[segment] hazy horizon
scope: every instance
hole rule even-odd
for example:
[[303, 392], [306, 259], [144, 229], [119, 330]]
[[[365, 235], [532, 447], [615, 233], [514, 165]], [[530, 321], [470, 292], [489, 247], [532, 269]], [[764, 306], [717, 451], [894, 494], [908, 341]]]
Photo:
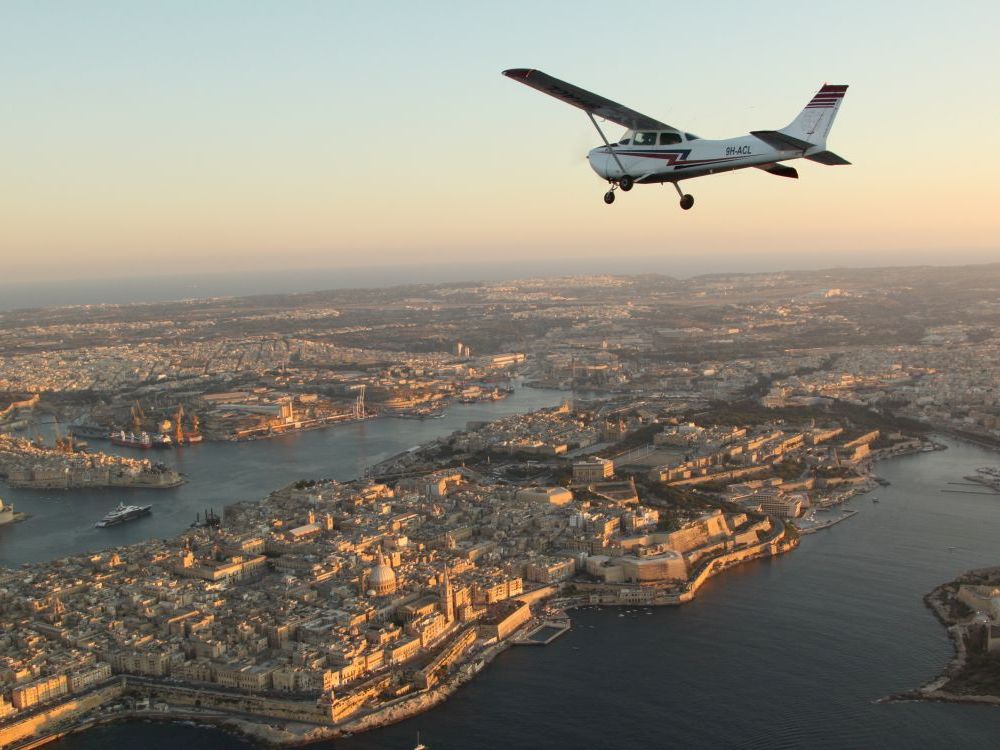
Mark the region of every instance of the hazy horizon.
[[0, 282], [0, 312], [20, 309], [82, 305], [150, 303], [204, 298], [294, 294], [349, 289], [382, 288], [415, 284], [439, 284], [507, 281], [531, 277], [550, 278], [587, 275], [619, 275], [658, 274], [684, 280], [709, 275], [826, 271], [919, 267], [951, 267], [995, 265], [999, 261], [965, 262], [953, 255], [948, 263], [912, 255], [909, 263], [886, 263], [880, 258], [856, 259], [856, 263], [823, 263], [827, 256], [815, 256], [812, 262], [789, 268], [779, 254], [768, 258], [724, 256], [726, 262], [720, 263], [720, 257], [687, 258], [685, 263], [652, 258], [585, 259], [464, 263], [286, 269], [281, 271], [188, 273], [104, 278], [39, 280], [10, 283]]

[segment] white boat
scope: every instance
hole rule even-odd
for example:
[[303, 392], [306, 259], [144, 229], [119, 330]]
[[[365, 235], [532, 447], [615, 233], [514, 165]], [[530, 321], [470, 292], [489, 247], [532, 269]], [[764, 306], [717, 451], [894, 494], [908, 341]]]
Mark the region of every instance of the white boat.
[[120, 524], [150, 514], [152, 505], [141, 506], [127, 505], [120, 502], [116, 508], [106, 514], [104, 518], [97, 522], [95, 526], [99, 528], [104, 528]]

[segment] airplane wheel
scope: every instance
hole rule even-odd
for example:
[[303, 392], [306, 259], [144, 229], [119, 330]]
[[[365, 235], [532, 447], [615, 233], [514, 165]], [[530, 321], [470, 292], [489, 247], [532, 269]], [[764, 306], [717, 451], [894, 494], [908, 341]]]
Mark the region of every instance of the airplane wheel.
[[608, 191], [604, 196], [604, 203], [611, 205], [615, 200], [615, 195], [613, 191]]
[[627, 192], [631, 190], [634, 184], [634, 179], [627, 175], [622, 177], [619, 181], [619, 186], [622, 191]]
[[680, 207], [685, 210], [688, 210], [693, 207], [694, 203], [694, 199], [692, 195], [686, 194], [681, 197], [680, 203]]

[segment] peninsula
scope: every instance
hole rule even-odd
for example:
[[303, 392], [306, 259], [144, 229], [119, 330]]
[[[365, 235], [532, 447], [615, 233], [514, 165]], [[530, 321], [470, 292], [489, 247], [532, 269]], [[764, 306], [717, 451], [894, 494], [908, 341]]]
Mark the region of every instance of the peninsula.
[[170, 488], [183, 483], [184, 479], [176, 470], [156, 462], [100, 453], [55, 449], [21, 438], [14, 437], [0, 433], [0, 477], [5, 478], [11, 487], [38, 489], [66, 489], [95, 487]]
[[[0, 578], [4, 631], [21, 633], [0, 654], [9, 686], [0, 699], [0, 739], [5, 744], [50, 736], [97, 721], [146, 716], [182, 716], [235, 725], [273, 744], [296, 744], [393, 722], [439, 703], [501, 651], [546, 623], [567, 627], [566, 609], [580, 605], [647, 606], [689, 602], [705, 580], [736, 564], [789, 551], [798, 545], [796, 522], [873, 486], [870, 469], [873, 452], [923, 446], [920, 437], [889, 437], [843, 417], [794, 414], [733, 426], [722, 417], [735, 408], [702, 413], [700, 423], [679, 417], [670, 403], [644, 400], [642, 404], [599, 402], [554, 408], [474, 426], [373, 467], [370, 478], [351, 482], [304, 479], [258, 500], [228, 505], [218, 526], [195, 528], [174, 539], [149, 541], [102, 553], [33, 565]], [[608, 410], [615, 410], [615, 437], [609, 431]]]
[[942, 674], [913, 691], [888, 697], [888, 700], [938, 700], [955, 702], [1000, 705], [1000, 659], [996, 656], [1000, 648], [1000, 566], [968, 571], [954, 580], [938, 587], [925, 596], [924, 602], [946, 629], [955, 647], [955, 655]]

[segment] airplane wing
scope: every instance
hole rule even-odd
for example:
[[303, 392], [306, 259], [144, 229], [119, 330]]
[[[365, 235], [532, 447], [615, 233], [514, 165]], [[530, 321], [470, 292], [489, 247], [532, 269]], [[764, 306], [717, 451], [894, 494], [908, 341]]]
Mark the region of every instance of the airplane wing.
[[510, 69], [503, 71], [503, 75], [556, 98], [591, 114], [633, 130], [666, 130], [675, 128], [610, 100], [548, 75], [540, 71], [531, 69]]

